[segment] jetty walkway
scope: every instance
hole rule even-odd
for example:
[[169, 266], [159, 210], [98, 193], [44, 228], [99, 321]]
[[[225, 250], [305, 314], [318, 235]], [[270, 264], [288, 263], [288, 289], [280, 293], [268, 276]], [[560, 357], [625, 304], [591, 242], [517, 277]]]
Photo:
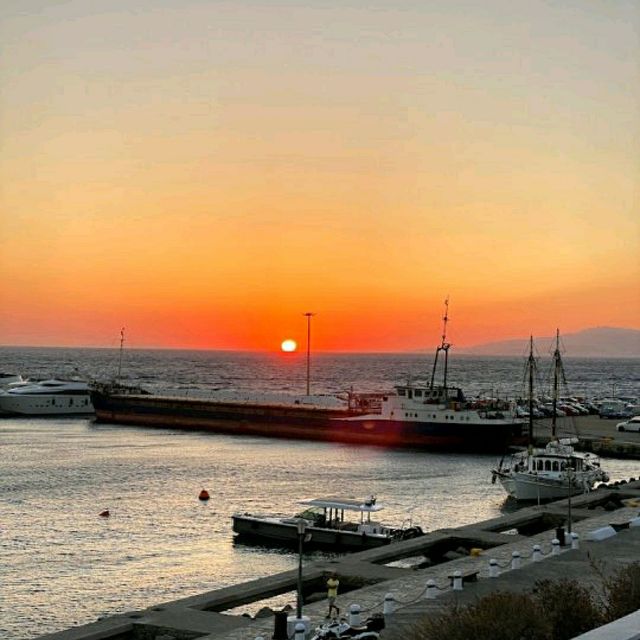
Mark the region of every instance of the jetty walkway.
[[[303, 572], [304, 595], [323, 591], [326, 571], [335, 571], [341, 579], [341, 590], [336, 603], [343, 614], [349, 612], [353, 604], [359, 605], [362, 618], [387, 608], [389, 626], [383, 633], [383, 638], [401, 637], [401, 630], [425, 615], [445, 609], [453, 603], [464, 604], [495, 590], [530, 591], [537, 580], [564, 577], [599, 585], [601, 572], [610, 573], [640, 558], [640, 484], [640, 480], [600, 489], [571, 499], [571, 530], [576, 536], [566, 536], [567, 545], [552, 544], [560, 526], [568, 524], [569, 502], [565, 500], [527, 508], [496, 518], [453, 529], [440, 529], [421, 537], [345, 556], [339, 559], [306, 563]], [[294, 570], [101, 620], [91, 624], [44, 636], [40, 640], [252, 640], [258, 637], [271, 638], [274, 631], [274, 616], [252, 618], [225, 613], [236, 607], [295, 590], [298, 573]], [[303, 614], [309, 617], [312, 629], [326, 620], [327, 602], [323, 599], [304, 606]], [[452, 590], [452, 577], [460, 573], [461, 590]], [[421, 568], [411, 568], [410, 558], [422, 559]]]

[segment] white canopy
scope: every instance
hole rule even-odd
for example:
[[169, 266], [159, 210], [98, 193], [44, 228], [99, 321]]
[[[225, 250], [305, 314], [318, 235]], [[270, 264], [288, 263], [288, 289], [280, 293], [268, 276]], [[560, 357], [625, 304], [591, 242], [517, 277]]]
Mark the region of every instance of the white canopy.
[[300, 504], [324, 508], [330, 508], [343, 510], [349, 510], [363, 512], [373, 512], [380, 511], [383, 507], [380, 505], [376, 504], [376, 498], [372, 496], [364, 500], [350, 498], [332, 497], [321, 498], [301, 501]]

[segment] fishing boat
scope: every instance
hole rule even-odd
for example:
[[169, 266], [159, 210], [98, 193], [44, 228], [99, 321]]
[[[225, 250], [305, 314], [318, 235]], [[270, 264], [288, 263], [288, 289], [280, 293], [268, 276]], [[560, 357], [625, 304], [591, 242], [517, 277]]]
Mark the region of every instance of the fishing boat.
[[562, 438], [550, 441], [544, 448], [535, 448], [514, 454], [506, 464], [501, 464], [493, 472], [493, 479], [498, 478], [509, 495], [519, 501], [541, 501], [562, 498], [591, 491], [596, 483], [609, 481], [608, 474], [601, 469], [599, 458], [593, 454], [577, 452], [572, 445], [579, 443], [577, 438]]
[[[413, 526], [396, 529], [372, 520], [371, 516], [384, 508], [377, 501], [374, 495], [364, 500], [341, 497], [328, 497], [302, 501], [299, 504], [306, 506], [305, 510], [293, 517], [260, 515], [241, 513], [233, 514], [233, 530], [238, 540], [264, 544], [289, 545], [297, 544], [301, 533], [306, 537], [305, 547], [345, 551], [354, 551], [386, 545], [394, 541], [418, 537], [423, 534], [421, 527]], [[344, 513], [357, 515], [352, 521]]]
[[[448, 385], [448, 357], [451, 344], [447, 342], [448, 304], [446, 299], [441, 343], [437, 346], [429, 383], [409, 383], [395, 386], [393, 393], [382, 395], [379, 410], [346, 418], [334, 418], [333, 422], [347, 432], [358, 430], [365, 433], [371, 442], [386, 446], [400, 446], [404, 443], [421, 448], [463, 451], [506, 451], [509, 446], [526, 444], [528, 437], [525, 420], [517, 415], [515, 403], [497, 399], [467, 401], [462, 388]], [[440, 353], [444, 354], [442, 384], [435, 383]]]
[[[551, 440], [544, 448], [534, 448], [531, 441], [527, 450], [516, 452], [507, 460], [503, 457], [496, 468], [492, 470], [492, 482], [499, 480], [506, 492], [518, 501], [538, 501], [562, 498], [591, 491], [597, 482], [607, 482], [609, 478], [607, 473], [601, 469], [598, 456], [588, 453], [582, 453], [575, 450], [573, 445], [579, 443], [577, 438], [558, 438], [557, 433], [556, 411], [560, 381], [566, 382], [559, 344], [559, 334], [557, 330], [554, 357], [554, 374], [552, 407]], [[529, 431], [533, 436], [533, 409], [534, 377], [536, 366], [533, 350], [533, 338], [530, 337], [530, 351], [527, 365], [529, 393]]]

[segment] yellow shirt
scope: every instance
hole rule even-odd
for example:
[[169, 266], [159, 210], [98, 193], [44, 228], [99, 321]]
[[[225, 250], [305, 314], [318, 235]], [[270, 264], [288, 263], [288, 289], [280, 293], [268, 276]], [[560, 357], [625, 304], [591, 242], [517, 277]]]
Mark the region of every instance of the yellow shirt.
[[339, 580], [335, 578], [329, 578], [327, 581], [328, 594], [327, 592], [328, 597], [336, 597], [339, 584]]

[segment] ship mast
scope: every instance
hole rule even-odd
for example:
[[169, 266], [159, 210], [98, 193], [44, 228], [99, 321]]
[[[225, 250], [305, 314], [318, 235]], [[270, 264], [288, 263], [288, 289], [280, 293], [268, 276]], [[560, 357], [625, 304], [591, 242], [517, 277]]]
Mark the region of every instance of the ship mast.
[[446, 332], [448, 320], [448, 314], [449, 298], [447, 297], [444, 303], [445, 305], [445, 311], [443, 319], [443, 331], [441, 344], [436, 349], [434, 362], [430, 384], [430, 389], [434, 389], [434, 384], [439, 352], [443, 350], [445, 355], [444, 368], [444, 372], [443, 387], [446, 393], [447, 387], [448, 352], [451, 345], [446, 342]]
[[533, 350], [533, 338], [531, 334], [530, 339], [530, 351], [527, 364], [528, 370], [528, 409], [529, 431], [529, 445], [533, 444], [533, 405], [534, 383], [534, 373], [536, 366]]
[[122, 363], [123, 351], [124, 338], [124, 334], [125, 328], [124, 330], [124, 326], [121, 330], [120, 342], [119, 359], [117, 379], [117, 383], [120, 384], [121, 374]]
[[566, 383], [560, 350], [559, 337], [559, 328], [556, 331], [556, 347], [553, 355], [554, 363], [553, 394], [552, 403], [553, 401], [552, 410], [552, 437], [556, 437], [557, 404], [558, 402], [560, 377]]

